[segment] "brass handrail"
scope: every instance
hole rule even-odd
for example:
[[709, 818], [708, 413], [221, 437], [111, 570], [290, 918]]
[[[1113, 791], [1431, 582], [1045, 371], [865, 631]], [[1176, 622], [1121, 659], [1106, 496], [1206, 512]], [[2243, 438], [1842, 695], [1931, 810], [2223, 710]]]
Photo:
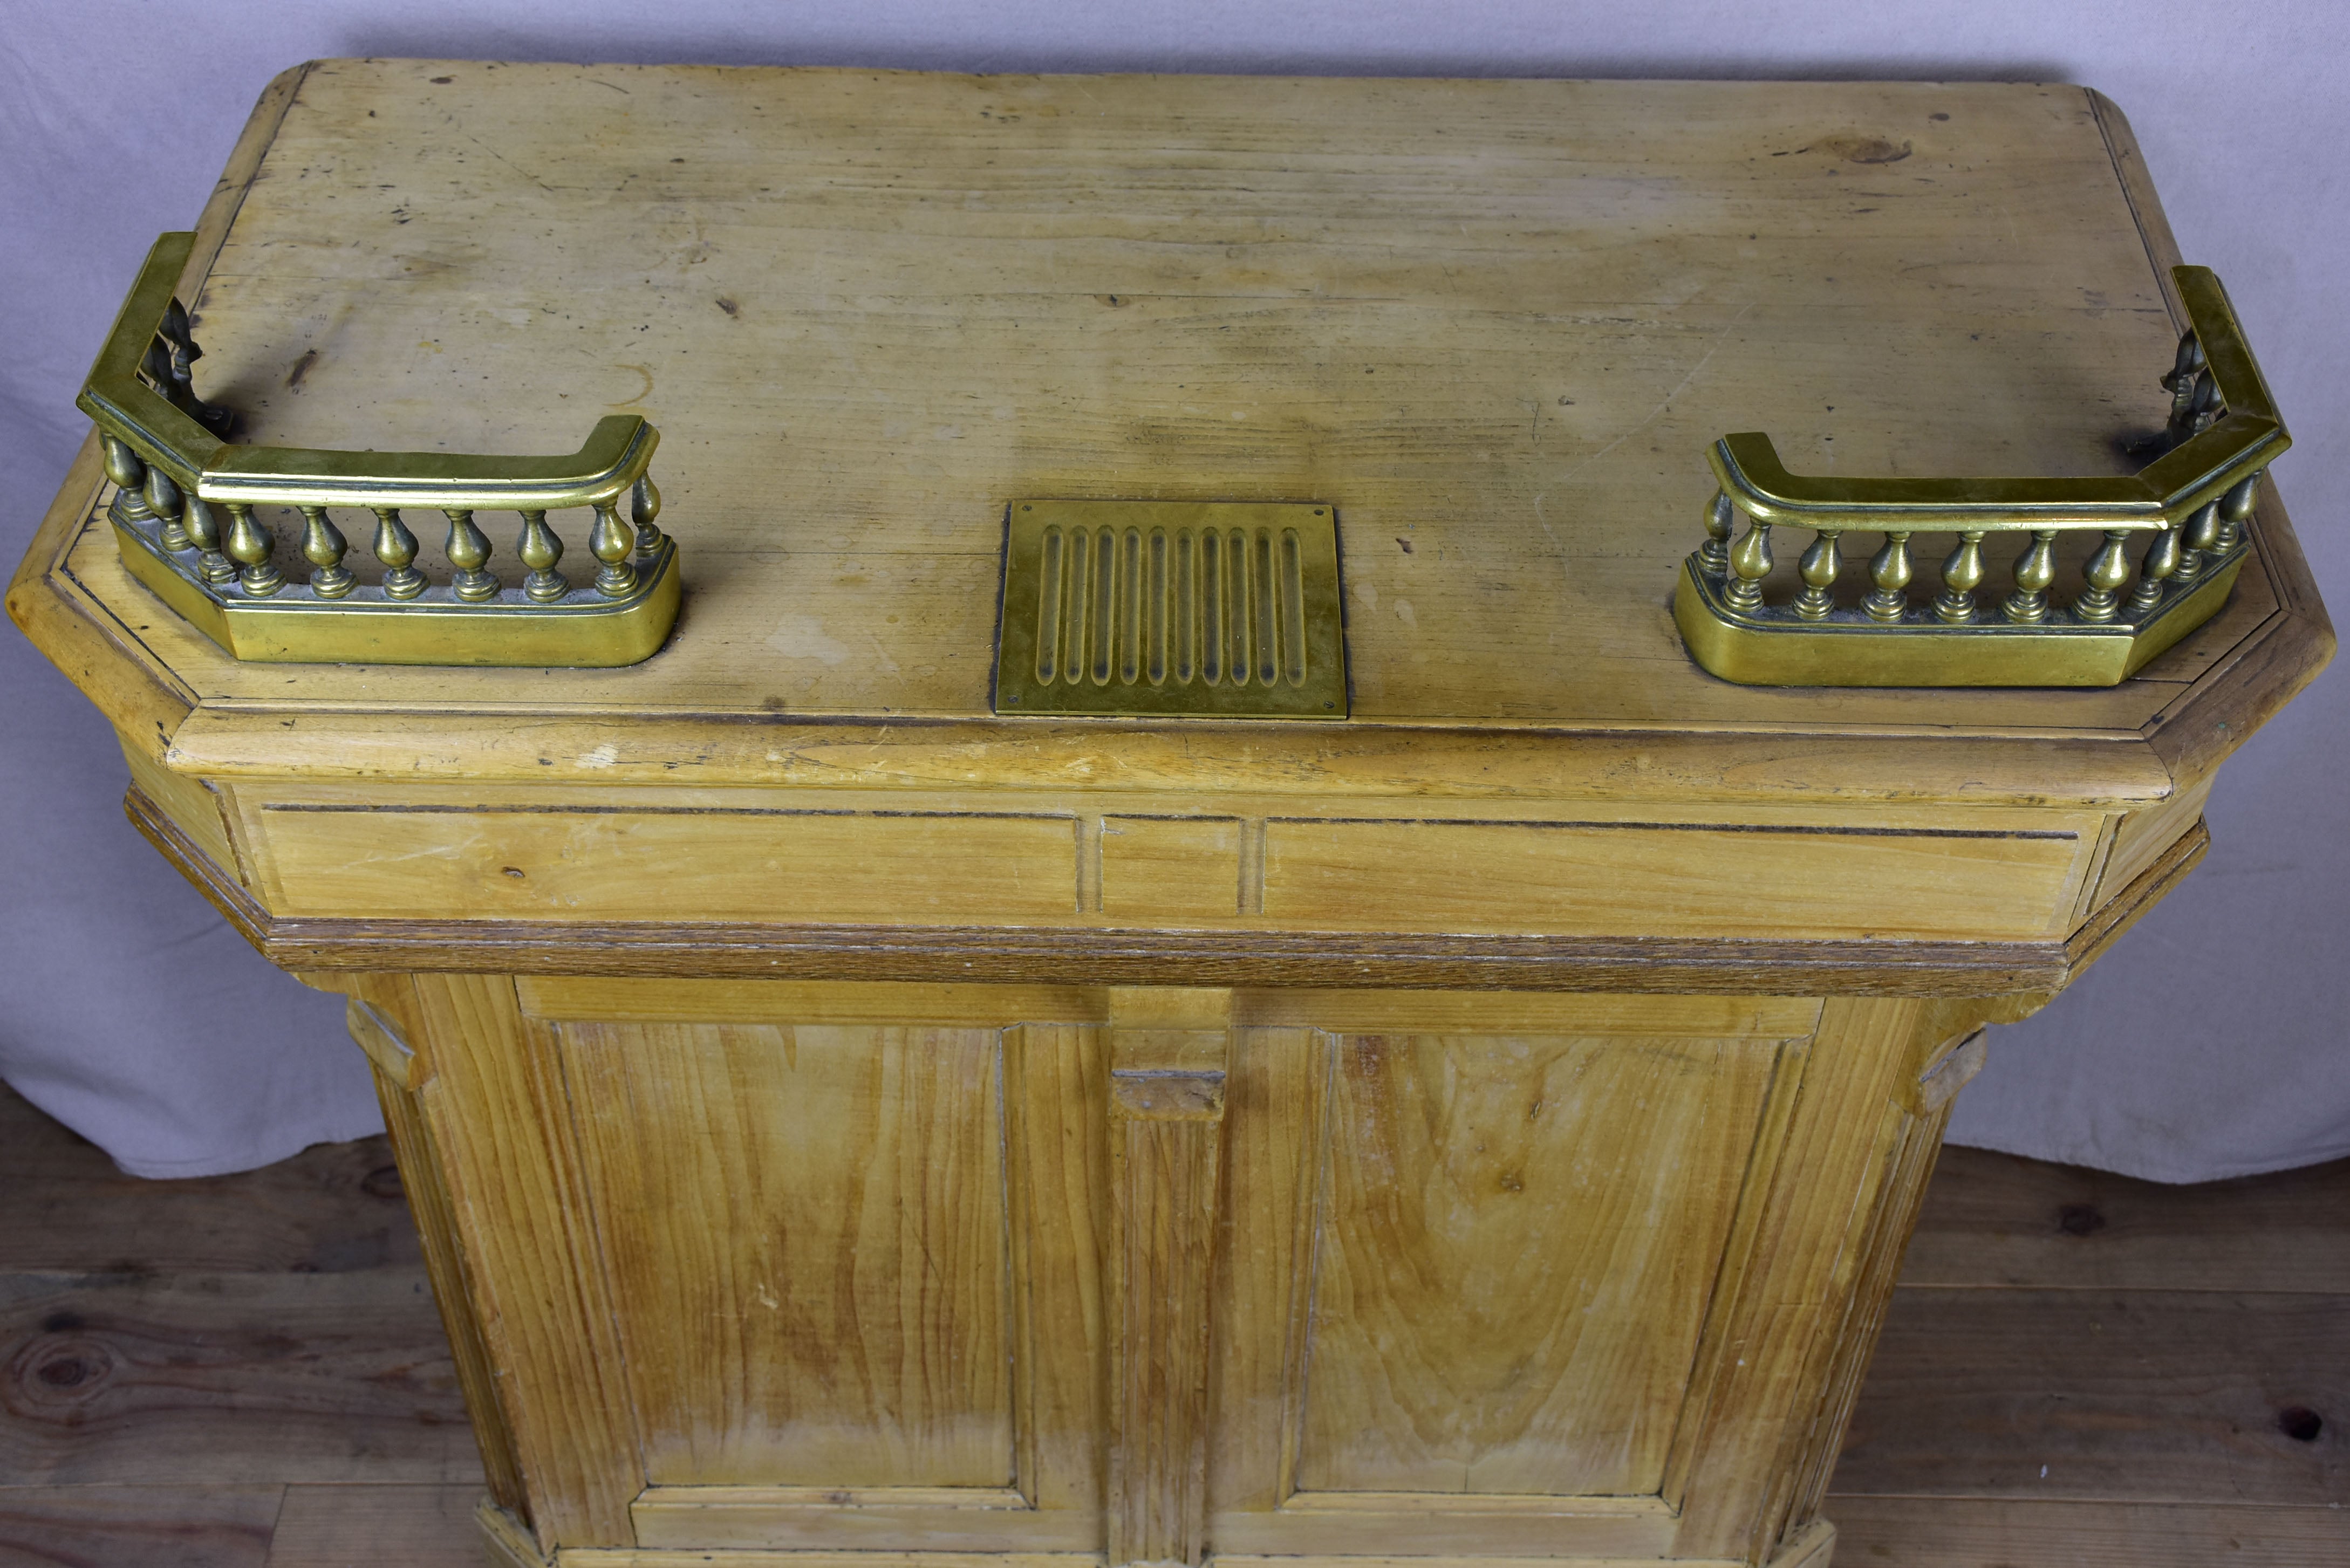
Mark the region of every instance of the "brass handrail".
[[[660, 436], [640, 415], [604, 417], [577, 452], [565, 457], [358, 452], [231, 444], [230, 415], [196, 397], [190, 367], [201, 356], [174, 289], [194, 244], [192, 233], [171, 233], [153, 245], [76, 402], [99, 425], [115, 494], [109, 509], [124, 562], [133, 574], [234, 656], [248, 659], [468, 665], [609, 666], [637, 662], [660, 647], [674, 622], [680, 595], [675, 545], [656, 524], [660, 497], [648, 470]], [[557, 567], [565, 548], [545, 513], [580, 506], [595, 509], [589, 547], [598, 565], [592, 581], [575, 587]], [[448, 515], [449, 581], [434, 585], [414, 566], [419, 545], [400, 515], [402, 507], [437, 508]], [[272, 560], [276, 540], [252, 512], [268, 504], [299, 509], [305, 521], [300, 552], [313, 568], [303, 584], [289, 583]], [[473, 515], [479, 510], [514, 511], [523, 518], [516, 551], [528, 574], [511, 589], [485, 568], [494, 550]], [[375, 514], [373, 554], [384, 567], [380, 583], [363, 585], [343, 562], [349, 549], [328, 508], [360, 507]], [[622, 495], [629, 496], [632, 528], [619, 516]]]
[[[2260, 477], [2291, 441], [2220, 280], [2206, 267], [2177, 266], [2172, 274], [2189, 324], [2161, 386], [2172, 395], [2164, 451], [2137, 474], [2115, 477], [1856, 478], [1790, 474], [1766, 434], [1725, 435], [1707, 452], [1719, 489], [1706, 514], [1707, 540], [1685, 563], [1675, 605], [1676, 622], [1697, 661], [1714, 674], [1747, 683], [1844, 685], [2107, 685], [2117, 682], [2217, 611], [2242, 567]], [[1974, 597], [1987, 574], [1981, 542], [1994, 532], [2031, 535], [2012, 570], [2013, 591], [1987, 611]], [[2056, 538], [2081, 530], [2105, 535], [2084, 567], [2085, 589], [2064, 606], [2052, 602]], [[1809, 528], [1815, 535], [1800, 560], [1800, 589], [1778, 603], [1767, 600], [1763, 585], [1773, 570], [1773, 527]], [[1955, 535], [1937, 596], [1913, 601], [1910, 538], [1919, 531]], [[1837, 598], [1842, 535], [1858, 530], [1883, 535], [1868, 568], [1870, 589], [1855, 603]], [[2134, 572], [2126, 546], [2141, 532], [2156, 535]], [[1733, 544], [1735, 514], [1743, 512], [1749, 527]]]

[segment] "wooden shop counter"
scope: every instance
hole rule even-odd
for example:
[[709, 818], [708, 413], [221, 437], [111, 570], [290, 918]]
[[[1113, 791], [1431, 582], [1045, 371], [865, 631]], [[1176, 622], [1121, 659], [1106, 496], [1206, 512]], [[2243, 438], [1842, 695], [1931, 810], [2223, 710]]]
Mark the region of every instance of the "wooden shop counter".
[[[121, 732], [133, 822], [268, 956], [341, 992], [375, 1070], [491, 1479], [484, 1526], [500, 1562], [580, 1568], [870, 1563], [1652, 1562], [1825, 1568], [1822, 1497], [1953, 1096], [1981, 1062], [1981, 1026], [2038, 1007], [2195, 864], [2215, 768], [2323, 664], [2333, 638], [2275, 492], [2235, 476], [2277, 446], [2237, 360], [2178, 346], [2199, 312], [2121, 117], [2095, 93], [2053, 86], [1037, 78], [367, 60], [307, 65], [271, 87], [192, 237], [165, 241], [131, 337], [84, 400], [100, 422], [10, 591], [10, 611]], [[1933, 519], [1877, 520], [1869, 548], [1730, 546], [1730, 506], [1770, 512], [1707, 452], [1721, 433], [1763, 427], [1813, 474], [2129, 476], [2165, 446], [2165, 421], [2239, 441], [2189, 526], [2140, 509], [2017, 563], [1995, 547], [1972, 619], [1935, 619]], [[1950, 626], [2106, 636], [2115, 602], [2181, 603], [2199, 562], [2205, 618], [2110, 685], [1747, 686], [1709, 675], [1682, 645], [1694, 593], [1773, 604], [1889, 659]]]

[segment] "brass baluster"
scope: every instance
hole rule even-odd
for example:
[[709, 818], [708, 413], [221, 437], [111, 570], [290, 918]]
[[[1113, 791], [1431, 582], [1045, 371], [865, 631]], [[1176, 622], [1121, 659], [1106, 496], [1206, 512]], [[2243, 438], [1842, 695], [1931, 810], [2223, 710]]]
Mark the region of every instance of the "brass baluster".
[[1986, 571], [1981, 545], [1986, 534], [1981, 530], [1960, 533], [1960, 543], [1945, 560], [1942, 570], [1943, 588], [1932, 604], [1937, 618], [1950, 625], [1969, 622], [1974, 614], [1973, 593], [1982, 582]]
[[616, 497], [595, 504], [596, 520], [591, 530], [590, 549], [600, 565], [595, 579], [597, 591], [608, 597], [621, 597], [634, 590], [638, 573], [628, 558], [637, 536], [620, 519]]
[[1820, 530], [1799, 561], [1799, 573], [1805, 586], [1794, 601], [1794, 609], [1800, 618], [1812, 621], [1825, 620], [1834, 608], [1832, 590], [1841, 568], [1838, 531]]
[[270, 559], [275, 542], [273, 535], [255, 523], [250, 504], [228, 503], [231, 524], [224, 552], [243, 567], [239, 585], [247, 596], [266, 598], [277, 593], [286, 581]]
[[517, 555], [530, 570], [524, 583], [524, 592], [534, 602], [549, 603], [561, 599], [568, 590], [568, 581], [556, 567], [565, 551], [563, 542], [546, 523], [543, 510], [523, 510], [524, 527], [517, 542]]
[[2057, 531], [2033, 531], [2031, 544], [2017, 560], [2012, 573], [2015, 588], [2002, 607], [2008, 621], [2017, 624], [2036, 624], [2047, 618], [2047, 590], [2055, 579], [2054, 545]]
[[483, 568], [493, 551], [490, 541], [474, 522], [472, 510], [452, 509], [443, 512], [450, 524], [444, 553], [455, 569], [452, 587], [458, 599], [475, 604], [494, 599], [500, 591], [499, 578]]
[[161, 524], [160, 541], [164, 549], [176, 552], [190, 549], [192, 545], [183, 526], [183, 500], [178, 485], [160, 466], [149, 465], [146, 475], [145, 498], [149, 514]]
[[2116, 590], [2128, 579], [2129, 565], [2126, 550], [2129, 530], [2107, 530], [2105, 543], [2084, 566], [2084, 576], [2089, 587], [2070, 607], [2074, 617], [2083, 622], [2101, 624], [2115, 620], [2118, 606]]
[[193, 546], [200, 551], [198, 567], [201, 577], [208, 584], [222, 584], [236, 576], [236, 566], [222, 553], [220, 531], [210, 504], [198, 495], [191, 494], [185, 497], [183, 518], [184, 528]]
[[105, 473], [118, 489], [110, 509], [123, 523], [145, 521], [152, 515], [143, 494], [148, 467], [128, 443], [109, 434], [102, 441]]
[[2162, 531], [2149, 546], [2141, 566], [2139, 580], [2127, 602], [2126, 608], [2133, 619], [2141, 618], [2158, 606], [2164, 597], [2165, 584], [2177, 571], [2181, 556], [2181, 529], [2174, 526]]
[[2262, 472], [2256, 472], [2235, 483], [2225, 493], [2219, 505], [2219, 528], [2214, 545], [2214, 554], [2224, 556], [2236, 547], [2252, 514]]
[[658, 552], [664, 536], [655, 524], [661, 507], [660, 493], [648, 472], [636, 481], [631, 493], [631, 514], [636, 529], [636, 552], [640, 556], [650, 556]]
[[2171, 580], [2182, 589], [2200, 579], [2205, 565], [2205, 554], [2216, 541], [2219, 528], [2218, 504], [2214, 501], [2191, 514], [2180, 529], [2182, 548]]
[[411, 531], [405, 525], [397, 508], [373, 508], [379, 521], [373, 543], [373, 554], [388, 568], [381, 582], [386, 596], [398, 601], [417, 597], [426, 587], [425, 576], [411, 565], [418, 552], [418, 544]]
[[1698, 550], [1700, 569], [1718, 578], [1724, 576], [1729, 569], [1730, 541], [1733, 531], [1734, 509], [1729, 494], [1718, 491], [1706, 509], [1705, 523], [1708, 537]]
[[1908, 544], [1910, 535], [1906, 532], [1887, 532], [1881, 548], [1871, 559], [1869, 570], [1874, 589], [1865, 597], [1863, 608], [1872, 620], [1882, 623], [1896, 623], [1903, 619], [1908, 603], [1906, 590], [1913, 578], [1913, 566]]
[[343, 535], [327, 515], [325, 507], [304, 505], [299, 508], [306, 520], [301, 553], [314, 566], [308, 585], [316, 597], [324, 599], [338, 599], [350, 594], [357, 579], [341, 563], [348, 545]]
[[1769, 575], [1774, 564], [1770, 544], [1771, 524], [1751, 518], [1746, 532], [1731, 552], [1730, 563], [1734, 575], [1724, 596], [1731, 609], [1752, 615], [1762, 607], [1762, 580]]

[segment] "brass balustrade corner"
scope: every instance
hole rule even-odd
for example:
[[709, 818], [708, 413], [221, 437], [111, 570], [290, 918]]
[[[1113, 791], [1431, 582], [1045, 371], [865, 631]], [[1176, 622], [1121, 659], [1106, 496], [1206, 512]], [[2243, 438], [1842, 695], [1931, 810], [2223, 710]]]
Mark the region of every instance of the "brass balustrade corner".
[[[2219, 278], [2206, 267], [2175, 266], [2172, 275], [2190, 324], [2160, 385], [2172, 395], [2163, 453], [2134, 476], [2100, 478], [1838, 478], [1789, 474], [1766, 434], [1728, 434], [1708, 452], [1720, 489], [1706, 511], [1707, 541], [1685, 561], [1675, 598], [1675, 620], [1694, 659], [1711, 673], [1744, 684], [1828, 686], [2106, 686], [2117, 683], [2213, 615], [2225, 601], [2250, 551], [2249, 530], [2262, 473], [2291, 442]], [[2096, 530], [2104, 538], [2083, 566], [2083, 589], [2062, 605], [2052, 597], [2059, 535]], [[1766, 596], [1775, 526], [1804, 527], [1814, 535], [1798, 560], [1799, 588], [1775, 601]], [[1912, 537], [1929, 532], [1952, 535], [1938, 594], [1913, 597]], [[1984, 605], [1984, 540], [1995, 533], [2026, 536], [2011, 569], [2011, 591]], [[1842, 599], [1843, 535], [1857, 531], [1879, 535], [1865, 594]], [[2133, 535], [2152, 535], [2133, 564]], [[1733, 542], [1736, 514], [1749, 522]]]
[[[225, 441], [232, 416], [196, 397], [190, 367], [201, 354], [174, 290], [194, 235], [173, 232], [157, 240], [77, 400], [101, 431], [107, 475], [116, 488], [109, 510], [122, 560], [133, 576], [233, 656], [244, 660], [512, 667], [616, 667], [641, 661], [663, 645], [677, 618], [681, 590], [676, 545], [656, 524], [660, 496], [648, 472], [659, 433], [638, 415], [603, 418], [576, 455], [549, 457], [332, 451], [234, 445]], [[588, 547], [598, 565], [592, 578], [576, 584], [557, 568], [566, 548], [546, 514], [580, 506], [594, 509]], [[510, 587], [487, 569], [494, 547], [474, 517], [482, 510], [513, 510], [523, 521], [515, 552], [526, 574]], [[305, 518], [299, 552], [310, 567], [304, 581], [293, 582], [274, 564], [275, 534], [253, 514], [260, 505], [296, 508]], [[419, 506], [445, 513], [448, 580], [435, 583], [416, 565], [421, 547], [401, 513]], [[371, 512], [378, 581], [363, 582], [344, 562], [349, 548], [330, 508]], [[630, 521], [619, 518], [621, 496], [629, 497]]]

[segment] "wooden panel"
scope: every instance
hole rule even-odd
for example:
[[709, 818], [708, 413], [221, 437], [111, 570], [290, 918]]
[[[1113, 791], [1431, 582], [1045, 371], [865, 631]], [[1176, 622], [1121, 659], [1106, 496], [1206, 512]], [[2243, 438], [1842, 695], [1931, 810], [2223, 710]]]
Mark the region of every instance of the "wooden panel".
[[1107, 1328], [1112, 1341], [1107, 1545], [1110, 1563], [1198, 1563], [1201, 1556], [1209, 1424], [1210, 1283], [1218, 1226], [1232, 999], [1229, 992], [1139, 989], [1113, 992], [1110, 1075], [1111, 1244]]
[[1242, 838], [1244, 824], [1235, 817], [1112, 815], [1103, 817], [1100, 828], [1101, 912], [1111, 919], [1231, 919], [1241, 912]]
[[1272, 818], [1265, 826], [1265, 913], [1271, 918], [1340, 927], [1678, 935], [2022, 935], [2049, 930], [2070, 911], [2084, 851], [2095, 846], [2073, 831], [1815, 829], [1588, 821], [1516, 824]]
[[[2350, 1450], [2336, 1435], [2336, 1413], [2350, 1409], [2350, 1364], [2342, 1297], [2207, 1289], [2184, 1293], [1913, 1288], [1895, 1291], [1877, 1372], [1865, 1387], [1831, 1487], [1835, 1493], [2033, 1499], [2145, 1497], [2213, 1503], [2350, 1504]], [[2314, 1441], [2295, 1440], [2280, 1414], [2294, 1407], [2317, 1412], [2325, 1424]]]
[[432, 1075], [416, 1099], [445, 1184], [463, 1280], [493, 1366], [529, 1506], [529, 1521], [541, 1548], [625, 1539], [627, 1501], [641, 1488], [644, 1468], [628, 1421], [621, 1355], [582, 1186], [573, 1122], [548, 1027], [522, 1019], [509, 979], [421, 974], [413, 978], [413, 1012]]
[[1104, 1549], [1109, 1352], [1104, 1302], [1111, 1185], [1106, 1034], [1096, 1028], [1029, 1026], [1006, 1031], [1004, 1044], [1015, 1314], [1022, 1350], [1014, 1361], [1022, 1485], [1038, 1509], [1073, 1511], [1087, 1522], [1087, 1550]]
[[2117, 830], [2112, 853], [2099, 877], [2092, 903], [2099, 903], [2119, 892], [2159, 857], [2163, 852], [2202, 816], [2216, 774], [2210, 774], [2185, 787], [2168, 802], [2126, 815]]
[[1097, 1512], [1069, 1510], [1035, 1511], [1016, 1489], [973, 1487], [830, 1488], [655, 1486], [636, 1500], [631, 1511], [640, 1546], [720, 1549], [760, 1548], [844, 1552], [919, 1548], [923, 1552], [1022, 1552], [1088, 1550], [1101, 1534]]
[[1839, 1531], [1840, 1563], [1898, 1563], [1903, 1568], [2196, 1568], [2222, 1563], [2232, 1568], [2334, 1568], [2350, 1558], [2350, 1521], [2339, 1509], [2261, 1505], [2179, 1504], [2155, 1500], [2083, 1502], [1834, 1496], [1829, 1506]]
[[1235, 1019], [1250, 1027], [1308, 1027], [1336, 1033], [1628, 1035], [1788, 1038], [1808, 1034], [1817, 1023], [1822, 1002], [1816, 998], [1736, 996], [1601, 995], [1499, 992], [1338, 991], [1300, 989], [1235, 992]]
[[263, 811], [265, 895], [280, 914], [347, 913], [442, 919], [474, 915], [735, 919], [859, 919], [914, 922], [949, 918], [1072, 915], [1076, 909], [1075, 821], [1050, 815], [756, 810], [660, 812], [598, 809], [475, 812], [276, 805]]
[[1791, 1053], [1773, 1096], [1762, 1150], [1741, 1207], [1726, 1270], [1707, 1323], [1681, 1437], [1676, 1443], [1665, 1494], [1682, 1504], [1673, 1551], [1679, 1555], [1765, 1556], [1789, 1525], [1796, 1479], [1824, 1392], [1864, 1347], [1837, 1337], [1857, 1294], [1866, 1248], [1884, 1210], [1905, 1196], [1891, 1186], [1892, 1158], [1908, 1118], [1896, 1099], [1914, 1075], [1924, 1005], [1914, 1002], [1829, 998], [1818, 1032], [1804, 1052]]
[[277, 1561], [272, 1554], [272, 1532], [286, 1488], [276, 1485], [207, 1488], [189, 1486], [94, 1487], [23, 1487], [0, 1484], [0, 1563], [15, 1568], [111, 1568], [140, 1563], [174, 1568], [263, 1568]]
[[1393, 1510], [1353, 1511], [1279, 1510], [1269, 1513], [1222, 1512], [1210, 1523], [1216, 1561], [1257, 1554], [1290, 1559], [1440, 1561], [1466, 1567], [1492, 1558], [1565, 1558], [1585, 1568], [1585, 1560], [1639, 1559], [1649, 1563], [1669, 1552], [1675, 1527], [1669, 1513], [1595, 1507], [1584, 1511], [1528, 1512], [1503, 1508], [1482, 1511], [1427, 1507], [1427, 1493], [1397, 1498]]
[[[444, 1326], [493, 1499], [502, 1507], [526, 1518], [527, 1500], [508, 1414], [501, 1404], [495, 1371], [476, 1311], [444, 1175], [411, 1082], [398, 1078], [378, 1066], [374, 1077], [389, 1136], [400, 1158], [402, 1179], [416, 1221], [433, 1295]], [[407, 985], [400, 980], [377, 977], [365, 987], [397, 1012]], [[354, 1020], [369, 1019], [388, 1045], [398, 1044], [380, 1012], [356, 998], [349, 1008]], [[419, 1060], [410, 1052], [408, 1065]]]
[[523, 1007], [529, 1015], [549, 1019], [611, 1022], [848, 1024], [879, 1023], [999, 1027], [1024, 1022], [1085, 1023], [1107, 1019], [1107, 995], [1100, 988], [931, 984], [845, 981], [714, 981], [545, 976], [523, 976], [516, 982]]
[[2264, 1293], [2304, 1292], [2350, 1295], [2350, 1247], [2343, 1244], [2344, 1216], [2350, 1215], [2350, 1160], [2228, 1181], [2181, 1187], [1954, 1146], [1943, 1151], [1901, 1274], [1903, 1285], [2008, 1286], [2045, 1289], [2141, 1290], [2253, 1289]]
[[129, 734], [120, 735], [133, 786], [142, 791], [174, 820], [202, 849], [226, 871], [244, 879], [248, 873], [234, 851], [220, 794], [203, 780], [176, 773], [158, 762]]
[[557, 1026], [588, 1157], [588, 1171], [650, 1483], [840, 1487], [1007, 1487], [1015, 1480], [998, 1033], [985, 1030], [574, 1023]]
[[1338, 1040], [1297, 1480], [1300, 1490], [1631, 1494], [1656, 1491], [1776, 1054], [1769, 1047], [1706, 1041], [1351, 1036]]

